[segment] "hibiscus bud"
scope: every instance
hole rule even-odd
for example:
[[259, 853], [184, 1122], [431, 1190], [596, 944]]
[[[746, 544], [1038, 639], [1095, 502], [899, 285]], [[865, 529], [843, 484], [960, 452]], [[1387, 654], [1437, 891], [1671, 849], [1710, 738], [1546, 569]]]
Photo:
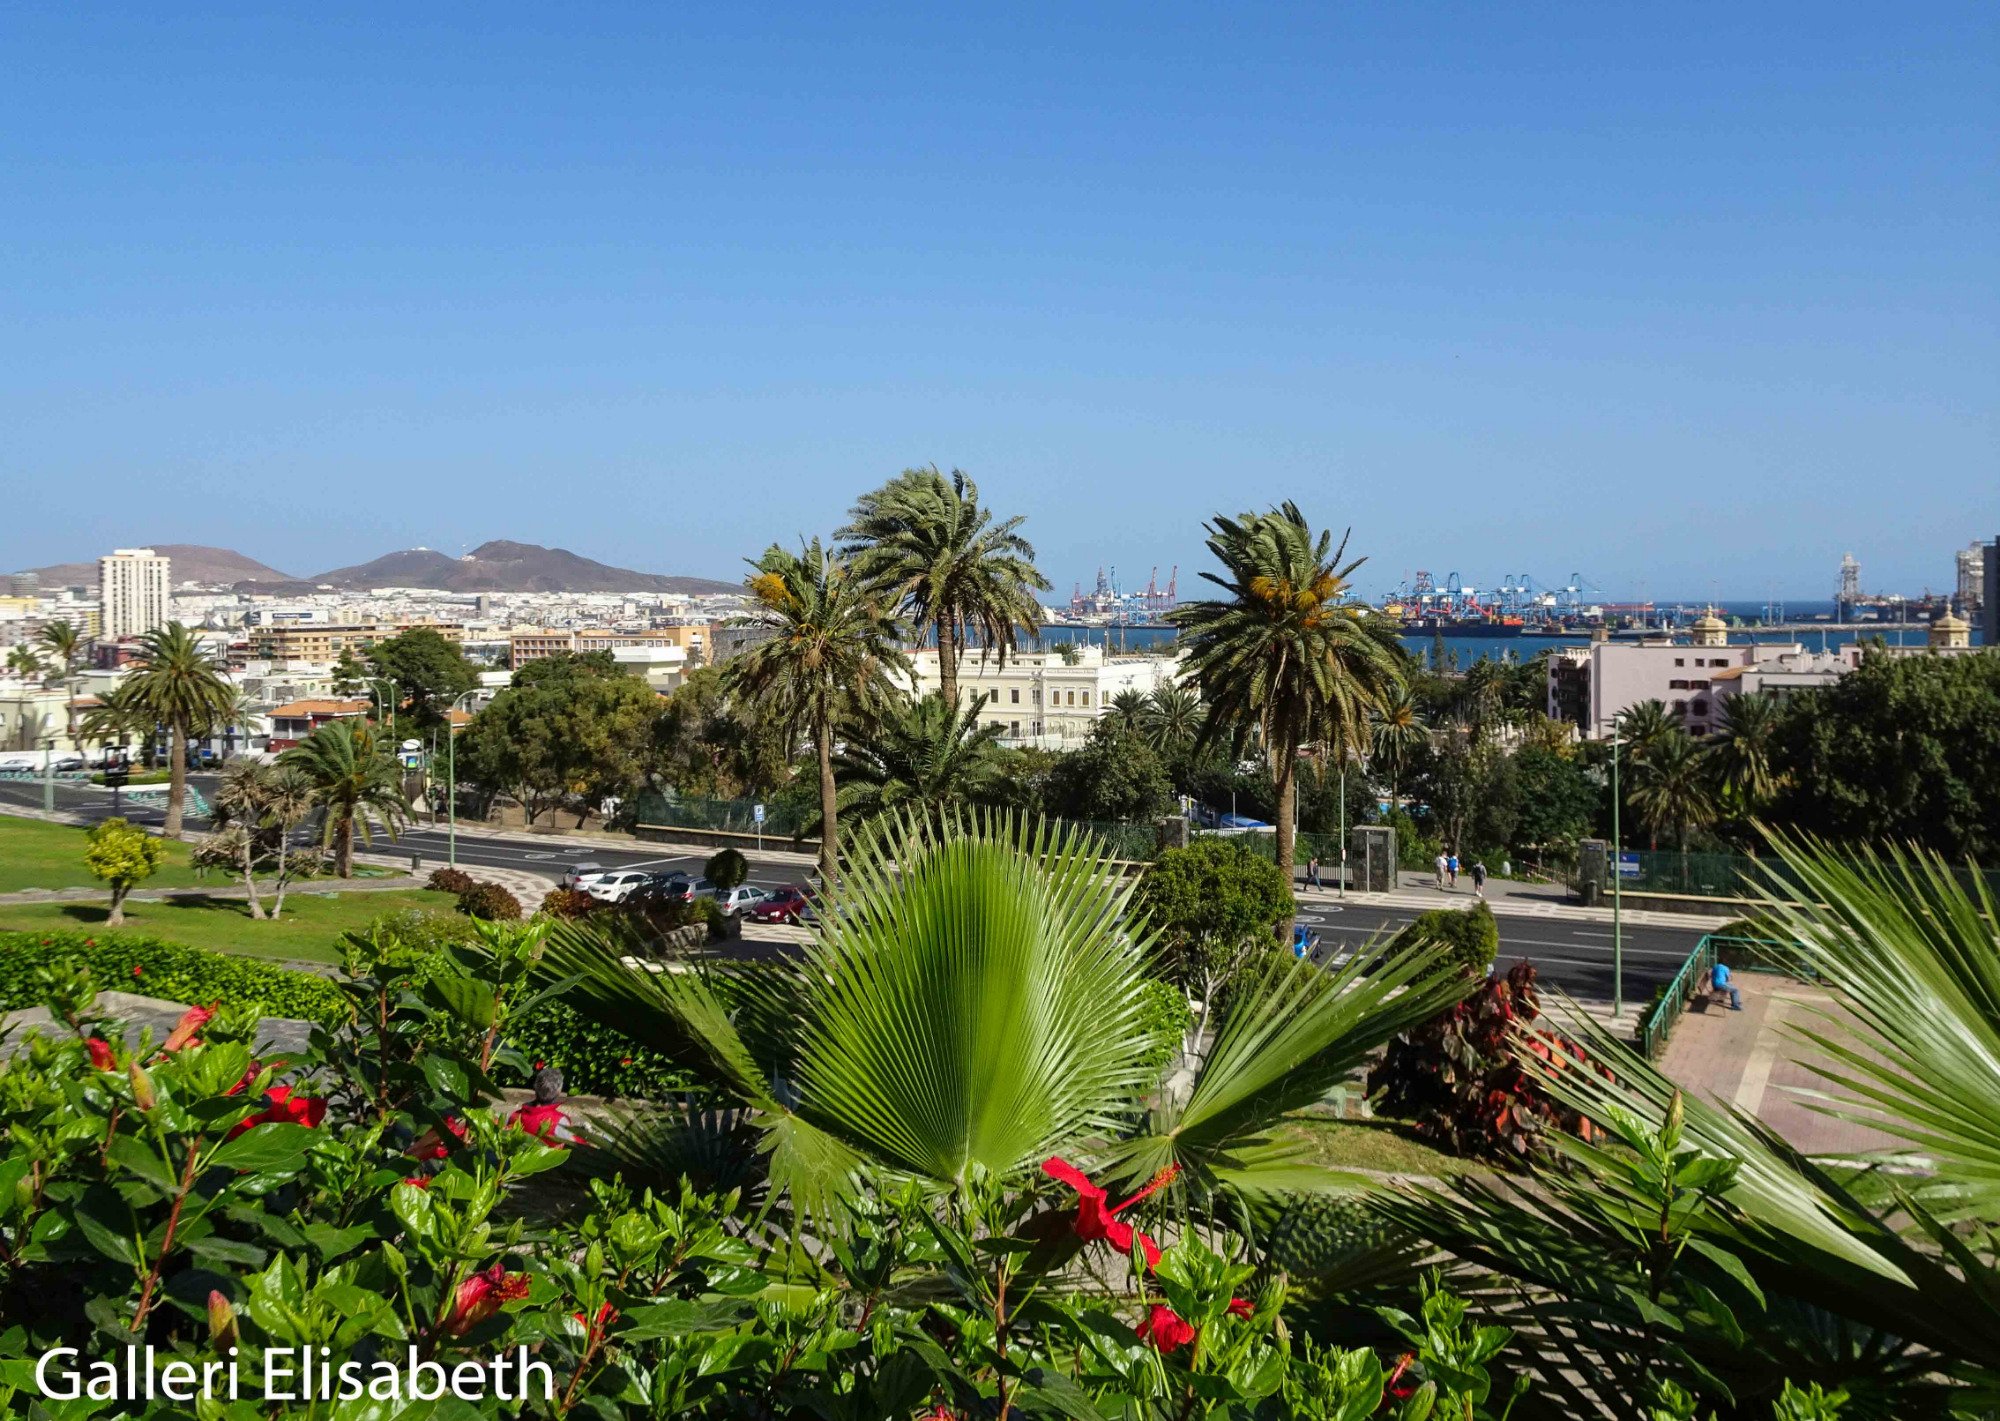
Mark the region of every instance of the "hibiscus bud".
[[106, 1070], [115, 1069], [115, 1056], [109, 1043], [102, 1038], [93, 1036], [87, 1039], [86, 1048], [91, 1065], [96, 1069]]
[[192, 1006], [180, 1018], [160, 1048], [161, 1054], [169, 1054], [182, 1048], [194, 1040], [196, 1033], [212, 1019], [214, 1012], [212, 1007]]
[[227, 1298], [220, 1291], [210, 1290], [207, 1303], [207, 1311], [212, 1343], [218, 1352], [225, 1351], [238, 1342], [238, 1325], [235, 1310]]
[[1672, 1095], [1666, 1118], [1666, 1129], [1669, 1134], [1677, 1135], [1682, 1128], [1684, 1117], [1684, 1104], [1682, 1094], [1677, 1088]]
[[136, 1104], [140, 1110], [151, 1110], [158, 1101], [151, 1078], [135, 1058], [128, 1067], [128, 1075]]

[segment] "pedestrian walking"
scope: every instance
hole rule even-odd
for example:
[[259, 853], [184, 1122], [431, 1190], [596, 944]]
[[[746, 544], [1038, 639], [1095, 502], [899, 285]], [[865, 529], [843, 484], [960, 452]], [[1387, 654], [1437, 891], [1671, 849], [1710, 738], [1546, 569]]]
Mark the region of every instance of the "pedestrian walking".
[[1471, 865], [1470, 872], [1476, 896], [1483, 898], [1483, 889], [1487, 876], [1487, 871], [1482, 861], [1476, 861]]
[[1307, 868], [1307, 885], [1312, 888], [1317, 889], [1321, 887], [1320, 864], [1317, 856], [1309, 857]]
[[1449, 855], [1447, 865], [1447, 881], [1450, 888], [1455, 889], [1460, 865], [1458, 855], [1454, 852]]
[[1434, 862], [1435, 874], [1435, 885], [1441, 892], [1446, 886], [1446, 874], [1448, 866], [1447, 856], [1441, 851], [1437, 856]]

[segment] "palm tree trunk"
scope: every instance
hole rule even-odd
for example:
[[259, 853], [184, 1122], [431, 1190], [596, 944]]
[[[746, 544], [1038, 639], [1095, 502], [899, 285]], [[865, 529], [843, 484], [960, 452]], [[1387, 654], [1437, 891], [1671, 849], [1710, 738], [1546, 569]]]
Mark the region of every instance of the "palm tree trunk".
[[340, 811], [340, 816], [336, 822], [335, 841], [336, 867], [337, 876], [344, 879], [352, 877], [354, 835], [354, 825], [353, 810]]
[[936, 633], [940, 675], [940, 685], [942, 696], [947, 706], [955, 710], [958, 705], [957, 665], [958, 661], [957, 648], [953, 625], [949, 617], [941, 616], [936, 619]]
[[182, 823], [186, 792], [186, 729], [181, 722], [175, 721], [170, 730], [170, 778], [162, 837], [178, 841], [182, 836]]
[[[1291, 747], [1285, 745], [1282, 759], [1274, 767], [1274, 779], [1277, 791], [1277, 822], [1274, 835], [1277, 864], [1289, 895], [1293, 889], [1295, 852], [1294, 813], [1296, 793], [1296, 774], [1297, 756]], [[1293, 913], [1288, 913], [1280, 926], [1281, 942], [1290, 943], [1294, 922]]]
[[823, 890], [830, 890], [836, 881], [838, 836], [836, 796], [837, 792], [831, 758], [832, 725], [829, 718], [814, 727], [819, 770], [821, 819], [821, 840], [819, 864]]

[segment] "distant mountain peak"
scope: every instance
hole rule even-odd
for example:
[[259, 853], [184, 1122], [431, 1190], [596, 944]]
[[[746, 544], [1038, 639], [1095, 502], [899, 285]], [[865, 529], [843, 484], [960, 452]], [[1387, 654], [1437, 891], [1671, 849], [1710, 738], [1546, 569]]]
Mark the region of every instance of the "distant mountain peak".
[[544, 592], [555, 593], [668, 592], [695, 595], [737, 591], [736, 584], [707, 579], [660, 575], [611, 566], [564, 549], [495, 538], [456, 558], [423, 547], [391, 553], [373, 561], [320, 574], [311, 581], [340, 587], [407, 586], [462, 592]]

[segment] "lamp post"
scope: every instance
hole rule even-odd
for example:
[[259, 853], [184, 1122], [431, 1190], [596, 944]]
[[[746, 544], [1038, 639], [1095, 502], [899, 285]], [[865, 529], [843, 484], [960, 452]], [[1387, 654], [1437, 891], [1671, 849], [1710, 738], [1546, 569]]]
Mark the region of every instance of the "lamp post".
[[1613, 882], [1613, 968], [1614, 1020], [1622, 1015], [1622, 861], [1620, 833], [1621, 796], [1619, 786], [1619, 749], [1622, 742], [1618, 730], [1618, 718], [1614, 716], [1611, 740], [1612, 758], [1612, 841], [1610, 870]]
[[[363, 682], [372, 688], [385, 682], [390, 687], [389, 692], [387, 713], [392, 729], [398, 706], [396, 690], [397, 683], [393, 678], [383, 677], [369, 677]], [[383, 719], [383, 703], [380, 694], [375, 692], [378, 724]]]
[[448, 866], [456, 868], [455, 729], [450, 718], [452, 712], [459, 708], [460, 703], [475, 695], [479, 691], [470, 691], [453, 700], [447, 708], [444, 728], [446, 736], [447, 756]]

